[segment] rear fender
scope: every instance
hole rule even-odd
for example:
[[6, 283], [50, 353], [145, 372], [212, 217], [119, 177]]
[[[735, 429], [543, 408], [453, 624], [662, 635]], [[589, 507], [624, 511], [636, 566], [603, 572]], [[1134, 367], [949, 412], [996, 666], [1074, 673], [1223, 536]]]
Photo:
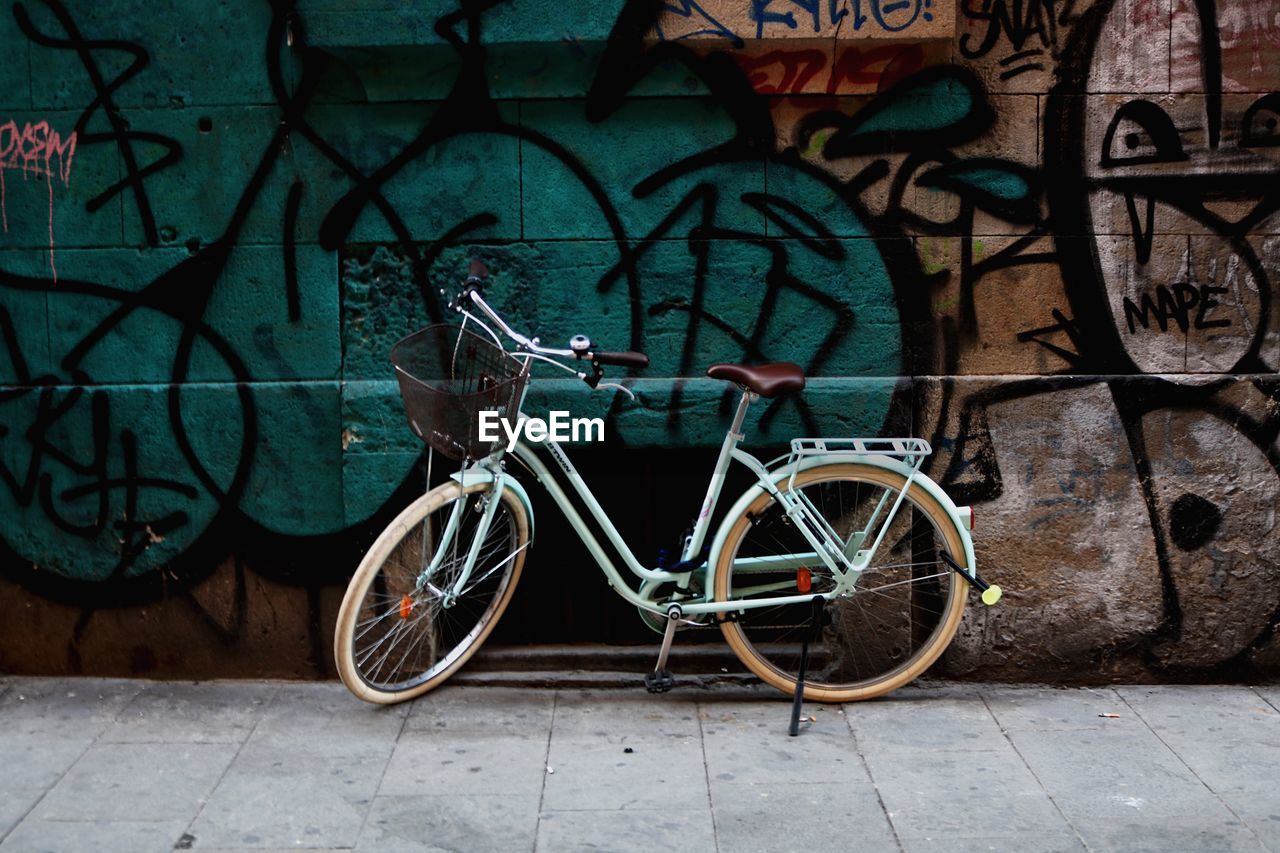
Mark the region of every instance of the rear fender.
[[[912, 469], [900, 460], [877, 454], [864, 454], [833, 453], [804, 456], [796, 464], [783, 464], [768, 473], [776, 490], [784, 490], [793, 474], [826, 465], [856, 463], [882, 468], [898, 474], [905, 478], [912, 476]], [[936, 500], [949, 517], [959, 534], [963, 544], [966, 573], [976, 577], [976, 561], [969, 526], [969, 507], [959, 508], [935, 481], [923, 474], [916, 473], [912, 482]], [[715, 585], [714, 574], [731, 527], [731, 521], [738, 518], [766, 489], [758, 483], [747, 489], [729, 510], [712, 543], [708, 557], [707, 595], [711, 595]]]

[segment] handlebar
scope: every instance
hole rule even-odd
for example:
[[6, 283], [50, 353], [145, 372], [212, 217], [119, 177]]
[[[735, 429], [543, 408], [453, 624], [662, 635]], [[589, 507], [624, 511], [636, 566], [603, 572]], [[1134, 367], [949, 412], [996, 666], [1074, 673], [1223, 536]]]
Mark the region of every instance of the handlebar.
[[592, 351], [585, 354], [588, 359], [602, 365], [612, 365], [626, 367], [644, 368], [649, 366], [649, 358], [645, 354], [633, 351], [613, 352]]
[[483, 263], [473, 259], [464, 293], [478, 309], [496, 325], [506, 335], [524, 349], [540, 355], [585, 360], [597, 365], [609, 365], [625, 367], [644, 368], [650, 364], [647, 355], [637, 352], [603, 352], [590, 349], [563, 349], [540, 346], [536, 338], [532, 339], [514, 330], [485, 300], [481, 294], [478, 286], [482, 283], [488, 272]]

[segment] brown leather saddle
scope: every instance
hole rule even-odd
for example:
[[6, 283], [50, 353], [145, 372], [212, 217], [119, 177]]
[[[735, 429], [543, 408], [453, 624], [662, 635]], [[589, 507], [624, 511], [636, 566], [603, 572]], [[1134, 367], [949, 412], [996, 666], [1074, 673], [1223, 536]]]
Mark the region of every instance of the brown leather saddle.
[[802, 368], [793, 363], [782, 362], [757, 365], [748, 365], [723, 363], [711, 366], [707, 371], [708, 377], [732, 382], [765, 398], [772, 398], [786, 393], [802, 390], [805, 386], [805, 377]]

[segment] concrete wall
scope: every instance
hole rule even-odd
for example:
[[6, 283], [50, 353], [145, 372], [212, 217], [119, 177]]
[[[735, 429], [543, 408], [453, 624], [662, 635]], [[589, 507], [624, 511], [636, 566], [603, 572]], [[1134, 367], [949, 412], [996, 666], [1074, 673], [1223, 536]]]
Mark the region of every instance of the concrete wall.
[[[470, 256], [489, 262], [495, 303], [552, 339], [584, 331], [608, 346], [648, 350], [654, 365], [631, 379], [639, 405], [590, 394], [573, 380], [543, 382], [538, 400], [607, 416], [617, 458], [636, 470], [659, 467], [663, 445], [698, 446], [718, 441], [728, 398], [702, 371], [713, 360], [794, 359], [816, 376], [804, 397], [758, 408], [751, 432], [761, 446], [801, 433], [916, 433], [938, 448], [929, 472], [977, 512], [979, 562], [1009, 592], [1003, 607], [971, 610], [944, 665], [951, 673], [1030, 678], [1240, 676], [1280, 666], [1276, 508], [1279, 344], [1270, 282], [1280, 264], [1280, 2], [1235, 0], [790, 0], [639, 3], [533, 0], [456, 4], [368, 0], [224, 0], [219, 3], [50, 0], [18, 3], [1, 17], [0, 258], [0, 671], [324, 674], [335, 602], [363, 547], [422, 481], [419, 455], [402, 417], [385, 356], [393, 340], [442, 315], [437, 289], [459, 280]], [[606, 505], [639, 505], [634, 485], [603, 482]]]

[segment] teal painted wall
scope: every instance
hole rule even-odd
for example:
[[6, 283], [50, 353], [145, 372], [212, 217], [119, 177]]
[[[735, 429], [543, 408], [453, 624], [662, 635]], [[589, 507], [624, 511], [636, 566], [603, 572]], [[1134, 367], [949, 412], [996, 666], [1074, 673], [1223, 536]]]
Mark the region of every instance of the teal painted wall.
[[[451, 5], [391, 4], [370, 11], [349, 3], [300, 5], [274, 22], [292, 33], [279, 40], [268, 3], [26, 4], [0, 20], [0, 40], [32, 70], [4, 90], [5, 106], [18, 126], [40, 121], [76, 145], [52, 180], [32, 169], [6, 168], [3, 305], [8, 316], [3, 461], [19, 487], [0, 491], [3, 537], [18, 557], [71, 580], [98, 581], [153, 573], [197, 544], [217, 517], [230, 511], [271, 532], [300, 538], [338, 533], [371, 518], [409, 476], [419, 450], [404, 424], [387, 356], [391, 343], [440, 315], [439, 289], [457, 285], [468, 258], [483, 257], [493, 272], [492, 298], [518, 325], [554, 342], [584, 332], [606, 347], [646, 349], [653, 364], [634, 378], [639, 404], [626, 404], [549, 374], [533, 387], [533, 409], [569, 405], [586, 415], [607, 414], [613, 440], [633, 447], [715, 443], [724, 389], [700, 375], [714, 361], [764, 358], [813, 364], [819, 379], [805, 403], [780, 405], [757, 435], [776, 443], [816, 422], [840, 431], [880, 429], [902, 364], [900, 322], [886, 265], [858, 214], [828, 185], [796, 167], [760, 156], [704, 165], [668, 180], [662, 170], [735, 139], [733, 118], [692, 75], [659, 68], [604, 121], [589, 121], [585, 98], [617, 7], [513, 4], [479, 15], [481, 40], [496, 45], [480, 70], [492, 97], [463, 107], [420, 152], [397, 159], [436, 117], [465, 68], [460, 55], [429, 28]], [[322, 240], [323, 223], [366, 176], [391, 167], [377, 203], [357, 202], [353, 221]], [[708, 321], [690, 315], [696, 281]], [[663, 185], [641, 197], [635, 187], [656, 174]], [[100, 76], [113, 109], [105, 110], [93, 77]], [[67, 41], [88, 45], [87, 64]]]

